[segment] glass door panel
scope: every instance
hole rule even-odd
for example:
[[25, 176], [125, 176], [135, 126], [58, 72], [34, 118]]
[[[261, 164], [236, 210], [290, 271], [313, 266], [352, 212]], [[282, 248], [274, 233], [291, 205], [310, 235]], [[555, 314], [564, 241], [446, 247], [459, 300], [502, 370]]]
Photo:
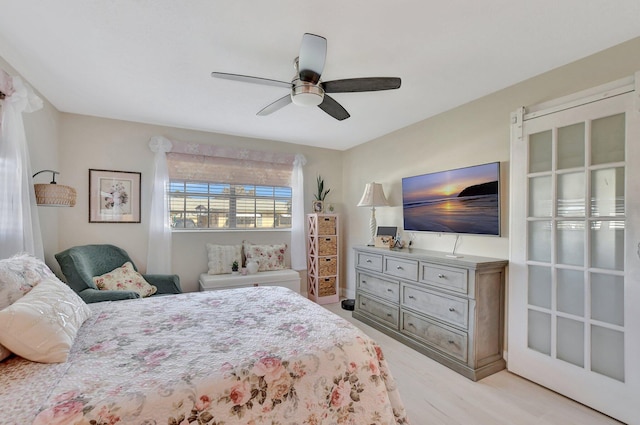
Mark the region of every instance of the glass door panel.
[[564, 217], [585, 217], [585, 177], [583, 171], [578, 173], [558, 174], [557, 215]]
[[534, 217], [551, 217], [552, 213], [552, 195], [551, 197], [552, 183], [551, 176], [539, 176], [537, 177], [533, 177], [529, 179], [529, 216]]
[[598, 273], [592, 273], [590, 278], [591, 290], [591, 318], [603, 322], [615, 325], [624, 326], [624, 278], [621, 276], [610, 275]]
[[532, 349], [544, 354], [551, 355], [551, 315], [549, 314], [533, 310], [529, 310], [528, 315], [528, 346]]
[[585, 234], [584, 221], [557, 221], [557, 228], [556, 236], [557, 244], [557, 260], [558, 264], [569, 265], [584, 266], [584, 260]]
[[585, 296], [584, 285], [585, 287], [584, 273], [581, 271], [562, 269], [557, 269], [557, 311], [570, 314], [577, 316], [584, 317], [584, 302]]
[[625, 161], [625, 114], [623, 113], [602, 118], [596, 119], [591, 122], [591, 163], [594, 165], [613, 162]]
[[552, 291], [551, 286], [552, 284], [551, 267], [537, 266], [533, 265], [529, 267], [528, 292], [528, 304], [531, 305], [549, 309], [551, 308], [551, 297]]
[[529, 260], [544, 262], [551, 262], [551, 231], [552, 223], [549, 221], [533, 221], [529, 223]]
[[550, 130], [535, 134], [530, 135], [529, 152], [530, 157], [529, 166], [529, 172], [532, 173], [550, 171], [552, 163], [552, 132]]
[[585, 161], [585, 122], [581, 122], [576, 124], [564, 127], [558, 128], [558, 162], [557, 169], [563, 169], [580, 167], [584, 167]]
[[591, 332], [591, 370], [598, 373], [620, 381], [624, 381], [624, 333], [600, 326], [592, 325]]
[[623, 166], [614, 168], [600, 169], [592, 171], [591, 176], [591, 190], [592, 194], [591, 205], [591, 215], [594, 217], [613, 217], [624, 216], [625, 212], [624, 204], [625, 182], [624, 184], [625, 175]]
[[557, 358], [580, 367], [584, 367], [584, 359], [585, 355], [584, 348], [584, 323], [579, 321], [573, 320], [566, 318], [559, 317], [557, 323]]
[[[593, 221], [591, 224], [590, 236], [591, 240], [591, 265], [595, 268], [615, 270], [622, 271], [624, 267], [624, 221]], [[540, 253], [537, 255], [544, 255]]]

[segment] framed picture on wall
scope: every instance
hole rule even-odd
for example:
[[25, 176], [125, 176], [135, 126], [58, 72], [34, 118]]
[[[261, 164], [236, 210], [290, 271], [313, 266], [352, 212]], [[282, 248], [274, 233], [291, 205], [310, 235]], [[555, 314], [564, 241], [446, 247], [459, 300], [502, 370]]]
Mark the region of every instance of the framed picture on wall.
[[109, 170], [89, 169], [89, 223], [141, 223], [141, 172], [135, 172]]

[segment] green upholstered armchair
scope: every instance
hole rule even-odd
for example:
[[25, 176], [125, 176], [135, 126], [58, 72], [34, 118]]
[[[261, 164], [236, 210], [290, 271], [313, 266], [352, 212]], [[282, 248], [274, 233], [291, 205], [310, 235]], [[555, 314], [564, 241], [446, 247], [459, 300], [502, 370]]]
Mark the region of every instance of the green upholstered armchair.
[[[97, 244], [72, 247], [55, 255], [68, 284], [86, 303], [139, 298], [139, 294], [133, 291], [107, 290], [98, 290], [93, 281], [93, 277], [102, 275], [120, 267], [127, 262], [131, 263], [137, 272], [135, 264], [124, 250], [113, 245], [105, 244]], [[181, 293], [180, 281], [177, 275], [147, 275], [142, 275], [148, 283], [157, 287], [156, 295]]]

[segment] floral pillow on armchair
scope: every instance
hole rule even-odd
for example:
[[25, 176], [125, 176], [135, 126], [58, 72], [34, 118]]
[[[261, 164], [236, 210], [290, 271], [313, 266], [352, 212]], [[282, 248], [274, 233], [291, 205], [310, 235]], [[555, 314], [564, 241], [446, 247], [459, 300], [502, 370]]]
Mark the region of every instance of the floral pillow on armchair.
[[157, 287], [149, 284], [133, 267], [132, 262], [126, 262], [124, 265], [112, 271], [93, 278], [94, 283], [99, 290], [125, 290], [134, 291], [140, 294], [140, 297], [147, 297], [156, 293]]
[[287, 249], [287, 244], [257, 245], [244, 241], [243, 244], [244, 254], [246, 259], [245, 263], [247, 264], [254, 261], [258, 263], [259, 267], [258, 271], [267, 271], [287, 269], [285, 262], [285, 253]]

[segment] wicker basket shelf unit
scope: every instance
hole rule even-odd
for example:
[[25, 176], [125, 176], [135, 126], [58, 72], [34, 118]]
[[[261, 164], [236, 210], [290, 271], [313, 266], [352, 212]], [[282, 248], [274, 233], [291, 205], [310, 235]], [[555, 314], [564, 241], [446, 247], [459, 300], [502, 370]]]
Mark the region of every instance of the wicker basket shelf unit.
[[337, 214], [307, 214], [307, 280], [308, 298], [320, 304], [334, 303], [339, 301], [339, 238], [338, 234], [339, 224]]

